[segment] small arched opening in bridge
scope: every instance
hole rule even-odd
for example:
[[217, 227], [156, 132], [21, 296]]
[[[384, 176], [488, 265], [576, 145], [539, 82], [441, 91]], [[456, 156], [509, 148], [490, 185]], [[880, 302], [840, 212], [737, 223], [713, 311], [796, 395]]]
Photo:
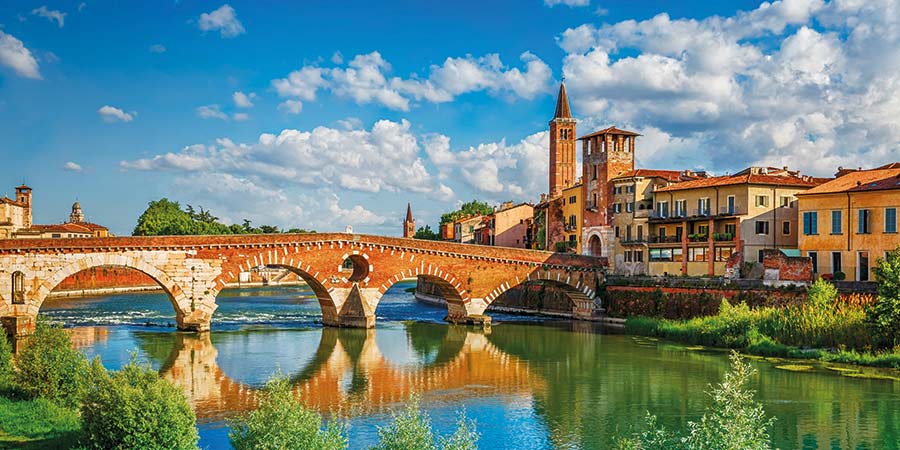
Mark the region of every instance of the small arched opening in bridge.
[[363, 255], [355, 254], [345, 256], [339, 270], [349, 282], [360, 282], [367, 279], [371, 268], [367, 259]]
[[514, 313], [518, 311], [551, 315], [570, 316], [575, 312], [576, 300], [586, 300], [590, 298], [582, 291], [567, 283], [549, 279], [534, 279], [511, 287], [501, 294], [488, 305], [487, 311], [508, 312]]
[[40, 285], [31, 306], [35, 314], [39, 311], [43, 314], [69, 325], [147, 325], [169, 327], [176, 324], [182, 311], [188, 308], [190, 303], [182, 289], [160, 269], [137, 258], [128, 256], [122, 258], [115, 264], [95, 264], [96, 258], [90, 258], [72, 262], [57, 271]]
[[13, 304], [24, 304], [25, 302], [24, 274], [20, 271], [17, 271], [11, 274], [11, 298]]

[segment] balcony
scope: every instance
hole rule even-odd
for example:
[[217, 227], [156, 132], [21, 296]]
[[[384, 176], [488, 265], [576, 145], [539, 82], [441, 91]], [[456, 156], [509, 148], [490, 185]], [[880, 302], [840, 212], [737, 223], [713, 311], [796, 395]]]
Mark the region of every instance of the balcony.
[[649, 243], [653, 244], [676, 243], [681, 243], [681, 237], [676, 235], [677, 236], [649, 236]]
[[637, 245], [642, 245], [647, 243], [648, 242], [647, 238], [641, 237], [637, 238], [634, 238], [630, 239], [626, 238], [619, 240], [619, 244], [624, 246]]
[[577, 225], [575, 224], [566, 223], [565, 225], [564, 223], [564, 231], [569, 232], [573, 232], [577, 230]]

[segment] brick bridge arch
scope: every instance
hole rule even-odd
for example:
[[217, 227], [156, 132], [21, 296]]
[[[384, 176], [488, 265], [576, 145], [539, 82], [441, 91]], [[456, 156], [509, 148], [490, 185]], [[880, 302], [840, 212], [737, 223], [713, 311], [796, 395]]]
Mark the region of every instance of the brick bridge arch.
[[[164, 287], [176, 307], [179, 330], [208, 331], [219, 292], [242, 272], [263, 265], [284, 267], [300, 275], [314, 291], [322, 308], [324, 324], [333, 326], [374, 327], [375, 309], [385, 292], [402, 279], [424, 276], [439, 284], [448, 306], [448, 320], [461, 321], [482, 314], [487, 306], [511, 286], [537, 279], [563, 281], [584, 296], [581, 300], [587, 305], [594, 296], [593, 287], [603, 275], [603, 259], [528, 250], [351, 234], [312, 234], [96, 238], [88, 239], [0, 240], [0, 314], [8, 331], [19, 332], [18, 322], [32, 320], [38, 309], [11, 304], [11, 273], [23, 268], [28, 288], [26, 304], [40, 305], [55, 285], [71, 273], [97, 266], [121, 266], [134, 268], [148, 274]], [[348, 272], [342, 264], [346, 258], [352, 259], [358, 272]]]

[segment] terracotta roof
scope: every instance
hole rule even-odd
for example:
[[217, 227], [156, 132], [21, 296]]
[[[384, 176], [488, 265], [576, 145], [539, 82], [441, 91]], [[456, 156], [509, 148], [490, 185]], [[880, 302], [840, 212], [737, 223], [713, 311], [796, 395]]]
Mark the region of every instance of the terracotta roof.
[[33, 189], [23, 183], [22, 185], [16, 187], [16, 189], [24, 189], [31, 190]]
[[554, 117], [554, 119], [559, 118], [563, 118], [570, 119], [572, 118], [564, 83], [561, 82], [559, 91], [557, 101]]
[[657, 192], [664, 192], [709, 187], [748, 184], [775, 185], [782, 185], [804, 187], [814, 187], [825, 181], [822, 179], [789, 175], [754, 174], [747, 170], [731, 175], [697, 179], [678, 183], [658, 189]]
[[21, 231], [54, 232], [86, 233], [94, 234], [92, 233], [96, 230], [108, 230], [104, 226], [92, 223], [82, 222], [84, 223], [68, 223], [44, 225], [34, 225], [29, 229]]
[[641, 136], [640, 134], [631, 131], [623, 130], [619, 129], [613, 126], [597, 131], [591, 133], [583, 136], [576, 140], [583, 140], [602, 135], [607, 134], [621, 135], [632, 136]]
[[894, 163], [882, 167], [892, 167], [884, 169], [881, 168], [877, 169], [849, 172], [841, 176], [802, 193], [804, 195], [824, 194], [828, 193], [851, 192], [873, 191], [884, 190], [900, 190], [900, 164]]
[[684, 173], [681, 171], [648, 169], [637, 169], [625, 173], [614, 178], [613, 180], [617, 179], [632, 178], [636, 177], [649, 178], [653, 177], [665, 179], [669, 181], [679, 181]]

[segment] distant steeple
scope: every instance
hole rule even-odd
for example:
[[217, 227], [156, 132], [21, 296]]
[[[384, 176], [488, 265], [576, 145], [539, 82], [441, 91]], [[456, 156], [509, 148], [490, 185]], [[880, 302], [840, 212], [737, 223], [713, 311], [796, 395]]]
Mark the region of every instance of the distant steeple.
[[412, 215], [411, 209], [411, 205], [409, 202], [407, 208], [406, 218], [403, 224], [403, 238], [410, 238], [414, 237], [415, 233], [415, 222]]
[[565, 119], [570, 119], [572, 118], [567, 95], [564, 82], [563, 80], [560, 85], [554, 117], [554, 119], [564, 118]]

